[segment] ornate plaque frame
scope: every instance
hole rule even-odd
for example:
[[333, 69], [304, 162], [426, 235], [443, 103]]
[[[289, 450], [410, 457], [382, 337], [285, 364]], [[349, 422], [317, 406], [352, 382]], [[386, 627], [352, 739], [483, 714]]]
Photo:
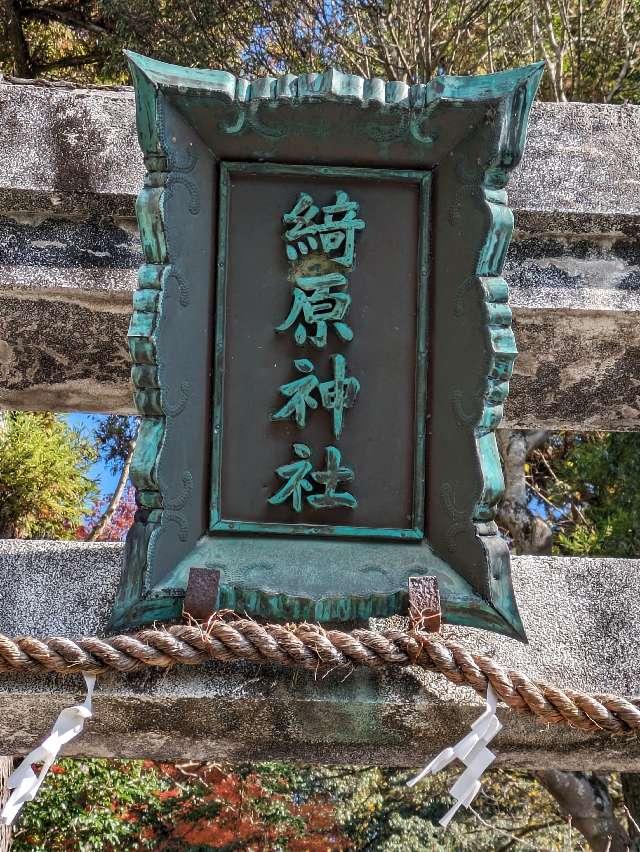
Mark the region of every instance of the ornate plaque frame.
[[[181, 68], [128, 53], [135, 86], [138, 133], [148, 173], [137, 206], [145, 263], [140, 269], [129, 336], [135, 401], [143, 419], [131, 471], [139, 507], [127, 540], [126, 564], [113, 616], [113, 626], [120, 628], [180, 617], [190, 569], [205, 566], [219, 573], [218, 604], [265, 617], [328, 621], [357, 619], [406, 611], [408, 577], [427, 574], [437, 576], [445, 619], [524, 637], [511, 584], [508, 549], [492, 518], [504, 485], [495, 437], [516, 353], [502, 267], [514, 223], [505, 192], [509, 173], [521, 159], [530, 107], [543, 70], [543, 63], [483, 77], [443, 77], [416, 86], [346, 75], [337, 71], [248, 81], [224, 72]], [[388, 541], [344, 527], [329, 539], [313, 530], [304, 535], [269, 535], [254, 527], [210, 529], [211, 483], [212, 412], [220, 402], [213, 380], [215, 355], [222, 344], [214, 322], [216, 280], [224, 271], [224, 250], [215, 233], [224, 211], [224, 185], [230, 168], [272, 174], [295, 171], [326, 176], [382, 170], [408, 180], [420, 180], [432, 190], [428, 224], [422, 219], [420, 277], [425, 276], [425, 315], [418, 323], [418, 366], [427, 375], [428, 395], [416, 376], [418, 424], [414, 466], [425, 485], [424, 510], [420, 497], [413, 507], [425, 517], [425, 532]]]

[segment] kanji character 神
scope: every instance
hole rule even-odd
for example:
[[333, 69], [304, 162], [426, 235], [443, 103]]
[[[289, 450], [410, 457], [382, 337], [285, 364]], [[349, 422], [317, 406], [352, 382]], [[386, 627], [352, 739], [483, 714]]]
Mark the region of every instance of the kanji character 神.
[[318, 400], [312, 395], [317, 387], [324, 409], [333, 412], [333, 433], [336, 438], [340, 437], [343, 430], [344, 410], [353, 407], [361, 385], [357, 379], [346, 375], [346, 360], [343, 355], [338, 354], [331, 357], [334, 375], [333, 379], [320, 383], [313, 371], [315, 366], [307, 359], [296, 359], [293, 364], [299, 372], [303, 373], [304, 377], [280, 386], [279, 390], [288, 400], [278, 411], [271, 415], [271, 420], [278, 421], [293, 418], [299, 428], [305, 428], [307, 408], [314, 409], [318, 408]]
[[275, 421], [288, 419], [292, 416], [299, 428], [305, 428], [307, 408], [314, 409], [318, 408], [318, 401], [310, 395], [320, 385], [317, 377], [312, 372], [315, 366], [307, 359], [296, 359], [293, 364], [299, 372], [303, 374], [303, 377], [280, 386], [279, 391], [289, 400], [276, 413], [272, 414], [270, 419]]
[[335, 379], [319, 384], [319, 390], [323, 406], [327, 411], [333, 411], [333, 433], [336, 438], [340, 438], [343, 428], [344, 410], [353, 406], [360, 389], [360, 383], [355, 377], [346, 377], [346, 358], [340, 354], [331, 356]]

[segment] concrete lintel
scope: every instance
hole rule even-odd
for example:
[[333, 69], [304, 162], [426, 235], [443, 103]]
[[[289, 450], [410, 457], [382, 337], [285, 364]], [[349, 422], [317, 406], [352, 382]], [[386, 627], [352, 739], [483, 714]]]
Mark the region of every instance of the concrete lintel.
[[[0, 111], [6, 118], [0, 130], [0, 408], [133, 412], [126, 344], [127, 315], [141, 252], [133, 218], [133, 200], [142, 182], [143, 168], [135, 131], [133, 91], [72, 86], [42, 86], [0, 81]], [[633, 376], [640, 374], [640, 255], [636, 241], [640, 228], [637, 176], [640, 165], [640, 107], [593, 104], [536, 104], [533, 109], [525, 159], [512, 180], [510, 194], [518, 229], [504, 271], [511, 288], [519, 356], [505, 413], [505, 425], [526, 428], [633, 430], [640, 429], [640, 400]]]
[[[514, 306], [514, 327], [519, 353], [505, 411], [505, 425], [513, 427], [588, 430], [640, 430], [640, 400], [635, 376], [640, 375], [640, 324], [633, 294], [628, 295], [629, 307], [564, 307], [564, 301], [579, 300], [580, 293], [564, 285], [534, 287], [527, 306]], [[133, 413], [133, 396], [129, 382], [130, 360], [126, 343], [131, 293], [119, 291], [106, 296], [104, 290], [19, 288], [15, 290], [2, 289], [0, 281], [0, 408]], [[625, 297], [623, 293], [600, 294], [608, 306]]]
[[[133, 216], [133, 201], [143, 178], [142, 158], [136, 141], [133, 91], [70, 87], [44, 87], [0, 81], [0, 113], [7, 117], [0, 127], [0, 210], [47, 211], [67, 215], [77, 213], [116, 216]], [[526, 214], [526, 228], [536, 229], [542, 213], [546, 231], [566, 231], [570, 226], [602, 228], [597, 219], [619, 213], [633, 220], [632, 228], [637, 230], [640, 210], [636, 177], [640, 168], [640, 107], [597, 104], [557, 104], [536, 102], [532, 111], [525, 159], [511, 183], [511, 202], [515, 210]]]
[[[461, 736], [483, 705], [470, 689], [450, 686], [442, 677], [415, 670], [357, 671], [345, 680], [342, 672], [317, 680], [305, 673], [252, 666], [211, 664], [200, 668], [98, 678], [94, 718], [81, 738], [69, 746], [67, 753], [103, 756], [240, 760], [281, 759], [320, 762], [416, 766]], [[507, 666], [560, 685], [594, 691], [637, 695], [640, 672], [640, 640], [636, 632], [640, 616], [640, 574], [637, 561], [606, 559], [519, 558], [514, 559], [515, 584], [529, 638], [529, 645], [472, 629], [444, 628], [467, 644], [485, 651]], [[121, 565], [122, 544], [5, 541], [0, 544], [0, 631], [12, 635], [20, 633], [78, 635], [104, 632]], [[505, 728], [495, 743], [502, 766], [640, 770], [640, 741], [585, 734], [558, 727], [543, 727], [509, 710], [500, 711]], [[81, 696], [82, 679], [1, 675], [0, 680], [0, 742], [4, 753], [23, 753], [47, 732], [58, 711]]]

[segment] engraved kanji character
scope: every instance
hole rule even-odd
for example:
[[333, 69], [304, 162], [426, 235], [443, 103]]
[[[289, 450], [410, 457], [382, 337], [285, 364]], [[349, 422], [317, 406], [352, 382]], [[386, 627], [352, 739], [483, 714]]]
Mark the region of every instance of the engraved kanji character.
[[[354, 263], [355, 233], [365, 228], [365, 222], [357, 217], [359, 204], [351, 200], [346, 192], [337, 190], [335, 203], [322, 208], [323, 218], [322, 222], [314, 221], [319, 211], [311, 196], [302, 192], [292, 210], [283, 216], [283, 223], [293, 226], [285, 230], [285, 240], [289, 243], [286, 247], [287, 257], [292, 261], [296, 261], [300, 255], [307, 255], [310, 248], [313, 252], [319, 249], [318, 238], [323, 252], [336, 263], [350, 268]], [[334, 256], [337, 251], [341, 251], [340, 256]]]
[[352, 469], [341, 465], [341, 452], [335, 447], [328, 445], [325, 449], [326, 459], [326, 469], [312, 472], [311, 476], [314, 481], [324, 487], [324, 493], [307, 495], [307, 502], [315, 509], [340, 508], [357, 508], [357, 499], [349, 492], [340, 492], [336, 490], [340, 482], [354, 480], [354, 474]]
[[[296, 276], [296, 286], [293, 290], [293, 300], [289, 314], [281, 325], [276, 327], [276, 331], [285, 332], [295, 324], [294, 339], [298, 345], [303, 345], [309, 336], [310, 342], [317, 348], [323, 348], [327, 341], [327, 324], [331, 324], [337, 335], [344, 343], [353, 340], [353, 330], [343, 321], [351, 304], [351, 296], [339, 290], [347, 284], [347, 279], [343, 274], [335, 272], [314, 276]], [[315, 331], [310, 335], [306, 325], [315, 326]]]
[[343, 355], [339, 354], [331, 356], [334, 374], [334, 379], [319, 384], [319, 390], [323, 407], [329, 411], [333, 411], [333, 430], [335, 438], [340, 438], [343, 428], [344, 410], [353, 407], [360, 388], [360, 383], [355, 377], [346, 377], [346, 360]]
[[293, 363], [299, 372], [303, 373], [304, 377], [280, 386], [279, 390], [288, 400], [278, 411], [271, 415], [271, 420], [278, 421], [293, 418], [299, 428], [304, 428], [306, 423], [307, 408], [315, 410], [318, 406], [318, 401], [312, 394], [318, 388], [322, 404], [326, 411], [333, 411], [333, 434], [338, 439], [342, 434], [344, 418], [344, 410], [353, 407], [361, 386], [357, 378], [346, 376], [346, 359], [342, 354], [331, 356], [334, 375], [333, 379], [321, 383], [313, 372], [314, 364], [307, 359], [296, 359]]
[[317, 409], [319, 403], [312, 395], [313, 391], [319, 386], [319, 381], [313, 372], [314, 368], [313, 363], [307, 359], [296, 359], [293, 364], [299, 372], [303, 374], [303, 378], [298, 379], [280, 386], [279, 390], [289, 400], [278, 411], [271, 415], [271, 420], [276, 421], [285, 420], [293, 417], [299, 428], [305, 428], [307, 408]]
[[302, 503], [303, 491], [310, 492], [314, 488], [307, 478], [313, 466], [308, 460], [311, 454], [310, 448], [304, 444], [293, 444], [293, 452], [301, 461], [295, 461], [277, 468], [276, 472], [279, 477], [285, 481], [279, 491], [267, 500], [272, 505], [280, 505], [291, 498], [293, 510], [299, 513], [302, 509]]

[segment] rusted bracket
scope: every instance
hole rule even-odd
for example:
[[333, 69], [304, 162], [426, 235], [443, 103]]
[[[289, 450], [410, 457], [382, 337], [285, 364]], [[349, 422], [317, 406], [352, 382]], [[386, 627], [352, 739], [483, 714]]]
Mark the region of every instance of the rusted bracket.
[[220, 580], [220, 570], [208, 568], [204, 566], [191, 566], [183, 607], [183, 614], [199, 620], [206, 620], [218, 607], [218, 595]]
[[441, 606], [438, 582], [436, 576], [416, 576], [408, 578], [409, 614], [411, 625], [414, 629], [425, 630], [429, 632], [439, 632], [441, 627]]

